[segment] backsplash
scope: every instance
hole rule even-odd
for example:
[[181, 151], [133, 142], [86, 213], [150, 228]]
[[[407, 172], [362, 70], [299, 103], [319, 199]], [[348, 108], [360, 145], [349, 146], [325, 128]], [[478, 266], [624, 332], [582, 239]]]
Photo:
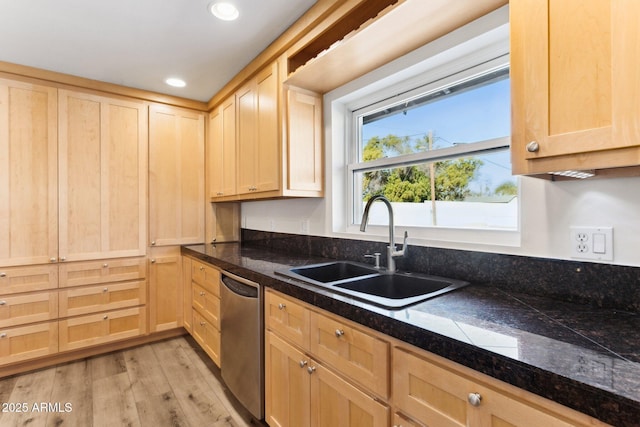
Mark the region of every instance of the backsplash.
[[[501, 289], [605, 308], [640, 312], [640, 267], [633, 267], [490, 253], [416, 246], [409, 246], [408, 253], [405, 257], [396, 259], [398, 270], [438, 275], [469, 281], [478, 284], [490, 284]], [[386, 262], [386, 243], [270, 232], [242, 229], [242, 245], [260, 247], [274, 251], [362, 262], [373, 262], [363, 254], [382, 253], [382, 264]]]

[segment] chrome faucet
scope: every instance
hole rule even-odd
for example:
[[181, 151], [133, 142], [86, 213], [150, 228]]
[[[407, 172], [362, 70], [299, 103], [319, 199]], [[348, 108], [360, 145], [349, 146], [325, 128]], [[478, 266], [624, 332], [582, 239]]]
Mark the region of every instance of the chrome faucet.
[[396, 272], [395, 257], [401, 257], [405, 255], [407, 250], [407, 240], [408, 234], [405, 230], [402, 249], [398, 251], [396, 249], [394, 233], [394, 219], [392, 206], [388, 199], [381, 195], [376, 195], [369, 199], [364, 210], [361, 222], [360, 231], [364, 232], [366, 229], [368, 221], [370, 206], [377, 200], [382, 201], [387, 207], [389, 215], [389, 245], [387, 248], [387, 270], [390, 272]]

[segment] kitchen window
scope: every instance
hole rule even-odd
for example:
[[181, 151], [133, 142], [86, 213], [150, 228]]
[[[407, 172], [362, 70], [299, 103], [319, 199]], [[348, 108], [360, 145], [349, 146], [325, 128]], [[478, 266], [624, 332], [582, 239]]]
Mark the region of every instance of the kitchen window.
[[[508, 11], [506, 6], [330, 93], [325, 99], [331, 119], [330, 141], [334, 147], [343, 146], [345, 151], [332, 149], [333, 166], [331, 211], [334, 232], [364, 237], [358, 230], [364, 206], [373, 195], [382, 194], [392, 202], [395, 224], [401, 232], [406, 229], [414, 243], [422, 241], [462, 242], [466, 244], [519, 245], [519, 178], [512, 176], [510, 160], [510, 97]], [[384, 236], [389, 220], [384, 204], [373, 203], [370, 213], [367, 234]]]

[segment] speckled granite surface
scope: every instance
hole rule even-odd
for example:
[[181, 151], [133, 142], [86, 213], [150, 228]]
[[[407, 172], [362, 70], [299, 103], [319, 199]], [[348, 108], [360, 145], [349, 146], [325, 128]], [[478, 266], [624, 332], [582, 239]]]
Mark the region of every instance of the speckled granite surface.
[[[342, 250], [329, 245], [331, 253], [327, 254], [309, 249], [310, 241], [301, 235], [299, 241], [290, 241], [286, 252], [265, 247], [264, 242], [254, 246], [253, 242], [186, 246], [183, 252], [227, 270], [424, 349], [617, 426], [640, 426], [640, 313], [606, 307], [613, 304], [604, 291], [589, 291], [602, 297], [590, 305], [573, 303], [584, 298], [584, 293], [569, 295], [562, 301], [554, 295], [524, 293], [522, 288], [506, 289], [503, 283], [493, 284], [490, 277], [483, 276], [469, 287], [399, 310], [391, 311], [277, 275], [273, 271], [343, 257]], [[427, 269], [412, 270], [445, 275], [437, 269], [440, 262], [435, 254]], [[468, 271], [470, 263], [462, 263], [459, 278], [467, 280], [478, 271]], [[542, 280], [538, 274], [531, 279], [535, 284], [544, 279], [547, 288], [553, 280], [547, 275], [556, 273], [552, 268]], [[589, 265], [569, 263], [557, 269], [594, 268]], [[623, 268], [623, 272], [637, 282], [636, 270]], [[348, 258], [359, 257], [364, 247], [357, 246]], [[362, 242], [373, 247], [372, 252], [379, 250], [374, 242]], [[632, 308], [637, 306], [637, 300], [625, 303]], [[531, 274], [531, 268], [524, 268], [526, 274]], [[610, 278], [605, 276], [602, 282], [607, 284]], [[525, 260], [518, 260], [519, 269]]]

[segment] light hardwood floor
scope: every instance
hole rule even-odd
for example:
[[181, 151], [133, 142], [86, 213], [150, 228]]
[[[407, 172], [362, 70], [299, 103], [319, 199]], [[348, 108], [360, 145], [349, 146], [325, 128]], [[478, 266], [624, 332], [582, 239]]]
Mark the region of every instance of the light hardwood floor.
[[123, 426], [244, 427], [252, 425], [251, 417], [226, 390], [220, 379], [219, 371], [191, 338], [180, 337], [163, 341], [10, 377], [0, 380], [0, 426], [76, 426], [80, 427]]

